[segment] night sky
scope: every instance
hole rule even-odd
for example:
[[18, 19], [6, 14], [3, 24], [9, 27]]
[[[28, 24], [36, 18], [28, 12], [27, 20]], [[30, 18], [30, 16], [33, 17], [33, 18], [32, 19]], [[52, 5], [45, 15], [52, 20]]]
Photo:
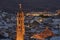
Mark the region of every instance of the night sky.
[[18, 9], [18, 4], [21, 3], [22, 3], [24, 11], [25, 10], [33, 11], [31, 10], [36, 11], [39, 10], [37, 11], [43, 10], [47, 10], [45, 9], [52, 10], [60, 9], [60, 0], [0, 0], [0, 10], [8, 11], [13, 12], [17, 11]]

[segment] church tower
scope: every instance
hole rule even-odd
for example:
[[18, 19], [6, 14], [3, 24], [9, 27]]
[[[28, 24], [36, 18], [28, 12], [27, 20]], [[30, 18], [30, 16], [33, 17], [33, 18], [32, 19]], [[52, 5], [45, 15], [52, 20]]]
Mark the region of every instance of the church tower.
[[16, 33], [16, 40], [24, 40], [25, 31], [24, 22], [24, 14], [21, 7], [21, 4], [19, 4], [20, 8], [18, 14], [17, 12], [17, 16], [16, 20], [17, 18], [17, 22]]

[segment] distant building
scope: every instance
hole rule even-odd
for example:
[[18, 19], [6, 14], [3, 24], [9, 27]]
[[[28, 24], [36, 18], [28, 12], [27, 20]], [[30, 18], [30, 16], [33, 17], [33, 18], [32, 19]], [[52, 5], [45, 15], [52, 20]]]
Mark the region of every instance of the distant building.
[[58, 14], [51, 12], [47, 12], [43, 11], [45, 12], [34, 12], [26, 13], [26, 16], [41, 16], [39, 15], [48, 16], [54, 16], [58, 15]]
[[53, 24], [60, 24], [60, 19], [51, 19], [53, 20]]
[[56, 13], [59, 14], [60, 14], [60, 10], [56, 10]]

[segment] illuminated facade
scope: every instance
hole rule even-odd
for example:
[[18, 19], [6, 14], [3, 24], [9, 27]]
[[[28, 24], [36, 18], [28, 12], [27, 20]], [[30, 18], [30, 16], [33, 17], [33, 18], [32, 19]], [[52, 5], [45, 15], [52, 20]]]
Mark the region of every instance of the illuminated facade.
[[43, 39], [54, 36], [55, 34], [50, 30], [46, 27], [46, 29], [42, 32], [39, 34], [34, 34], [31, 38], [39, 39]]
[[24, 14], [21, 9], [21, 4], [19, 5], [20, 7], [20, 9], [18, 13], [17, 14], [17, 23], [16, 34], [16, 40], [24, 40], [25, 29], [24, 24]]

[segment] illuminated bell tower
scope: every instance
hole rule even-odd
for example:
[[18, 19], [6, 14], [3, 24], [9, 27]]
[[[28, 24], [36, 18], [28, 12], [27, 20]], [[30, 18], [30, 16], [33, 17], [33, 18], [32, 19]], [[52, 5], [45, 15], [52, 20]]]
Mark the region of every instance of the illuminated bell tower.
[[24, 14], [21, 8], [21, 4], [19, 4], [20, 8], [19, 12], [17, 14], [17, 23], [16, 34], [16, 40], [24, 40], [25, 31], [24, 22]]

